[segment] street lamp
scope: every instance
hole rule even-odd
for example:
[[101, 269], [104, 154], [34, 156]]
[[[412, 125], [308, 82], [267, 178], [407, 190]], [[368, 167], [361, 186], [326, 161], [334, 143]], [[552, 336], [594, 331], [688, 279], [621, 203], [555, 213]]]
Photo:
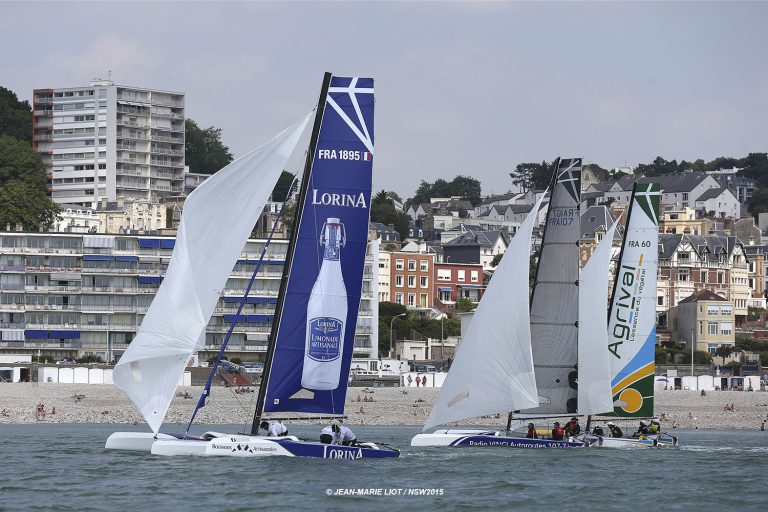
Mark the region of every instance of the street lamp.
[[406, 316], [406, 312], [401, 314], [397, 315], [392, 318], [390, 328], [390, 335], [389, 354], [389, 358], [393, 357], [393, 325], [394, 321], [397, 317]]
[[[694, 337], [695, 329], [691, 327], [690, 331], [691, 335], [691, 375], [694, 381], [695, 381], [694, 370], [694, 346], [695, 348]], [[696, 386], [696, 390], [698, 388], [697, 384]]]
[[441, 362], [444, 361], [444, 319], [445, 315], [444, 312], [441, 316], [441, 341], [440, 339], [441, 345]]

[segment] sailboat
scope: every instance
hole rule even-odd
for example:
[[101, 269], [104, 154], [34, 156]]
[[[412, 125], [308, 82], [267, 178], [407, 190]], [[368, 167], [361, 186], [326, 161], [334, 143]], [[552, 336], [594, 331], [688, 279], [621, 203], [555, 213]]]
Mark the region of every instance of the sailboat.
[[[531, 251], [531, 235], [541, 200], [534, 207], [515, 235], [499, 265], [477, 309], [441, 391], [424, 427], [424, 432], [445, 423], [513, 410], [519, 418], [568, 415], [578, 412], [577, 400], [584, 400], [585, 414], [612, 407], [607, 360], [585, 355], [583, 382], [578, 382], [576, 371], [579, 331], [583, 331], [584, 347], [592, 347], [589, 352], [604, 351], [607, 341], [606, 313], [599, 307], [597, 316], [591, 311], [595, 304], [608, 304], [608, 286], [607, 277], [610, 260], [610, 249], [615, 225], [610, 228], [579, 279], [578, 264], [580, 159], [565, 159], [557, 161], [534, 292], [529, 304], [529, 259]], [[494, 446], [540, 448], [581, 448], [590, 442], [586, 438], [558, 440], [526, 438], [512, 433], [511, 416], [505, 431], [447, 429], [419, 434], [412, 439], [412, 446]], [[576, 383], [591, 395], [589, 400], [576, 393]], [[577, 313], [579, 299], [593, 305]]]
[[[612, 407], [594, 413], [626, 418], [646, 419], [654, 416], [654, 386], [655, 366], [657, 282], [658, 248], [658, 227], [660, 196], [660, 185], [656, 183], [636, 183], [633, 188], [622, 247], [617, 264], [609, 313], [608, 337], [607, 350], [601, 351], [608, 356], [611, 382]], [[678, 445], [678, 438], [664, 433], [643, 438], [633, 437], [614, 438], [605, 437], [600, 440], [600, 445], [606, 447], [653, 446]]]
[[[300, 440], [296, 436], [266, 437], [257, 435], [263, 413], [273, 412], [316, 413], [343, 416], [363, 276], [370, 210], [373, 144], [373, 79], [337, 76], [325, 73], [300, 189], [296, 216], [273, 323], [266, 363], [250, 434], [205, 433], [201, 436], [158, 434], [181, 372], [204, 330], [221, 291], [264, 204], [310, 117], [204, 182], [187, 200], [175, 249], [165, 278], [137, 337], [115, 367], [115, 383], [130, 396], [154, 431], [138, 437], [135, 433], [118, 433], [111, 435], [106, 448], [148, 449], [160, 455], [295, 456], [348, 459], [398, 457], [399, 451], [370, 442], [348, 447]], [[242, 229], [231, 229], [234, 218]], [[216, 212], [221, 207], [227, 214]]]

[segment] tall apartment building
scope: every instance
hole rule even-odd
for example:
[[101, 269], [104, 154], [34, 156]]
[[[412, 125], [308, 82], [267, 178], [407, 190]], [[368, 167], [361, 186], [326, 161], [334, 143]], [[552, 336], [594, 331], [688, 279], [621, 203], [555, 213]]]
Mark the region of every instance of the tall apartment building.
[[390, 278], [389, 276], [390, 289], [389, 296], [391, 301], [414, 309], [429, 309], [433, 307], [433, 287], [435, 254], [431, 254], [398, 251], [380, 253], [380, 258], [389, 258]]
[[[118, 358], [134, 338], [166, 271], [175, 241], [172, 237], [91, 234], [0, 232], [0, 353], [20, 353], [49, 355], [53, 357], [77, 357], [93, 353], [107, 360]], [[288, 244], [288, 240], [272, 240], [228, 346], [227, 355], [245, 360], [264, 360]], [[201, 359], [206, 359], [217, 352], [233, 320], [266, 241], [252, 238], [246, 243], [241, 256], [230, 275], [204, 334], [199, 341]], [[378, 314], [377, 287], [378, 247], [375, 241], [369, 244], [354, 344], [354, 357], [378, 358]]]
[[177, 195], [184, 190], [184, 97], [182, 93], [116, 85], [108, 80], [95, 80], [85, 87], [33, 90], [33, 147], [41, 153], [48, 172], [49, 191], [55, 203], [94, 207], [103, 198], [114, 202], [118, 196], [157, 201], [166, 196]]

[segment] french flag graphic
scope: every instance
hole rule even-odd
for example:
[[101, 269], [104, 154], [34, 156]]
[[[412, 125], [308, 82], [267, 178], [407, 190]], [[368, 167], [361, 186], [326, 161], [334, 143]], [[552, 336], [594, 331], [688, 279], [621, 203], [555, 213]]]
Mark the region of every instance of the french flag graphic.
[[372, 161], [372, 154], [369, 152], [363, 152], [363, 160], [366, 161]]

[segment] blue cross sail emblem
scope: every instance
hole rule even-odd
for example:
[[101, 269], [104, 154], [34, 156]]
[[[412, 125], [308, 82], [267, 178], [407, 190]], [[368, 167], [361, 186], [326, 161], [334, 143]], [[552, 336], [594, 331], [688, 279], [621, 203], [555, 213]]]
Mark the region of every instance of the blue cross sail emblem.
[[[374, 94], [373, 80], [368, 78], [362, 78], [354, 77], [350, 78], [334, 77], [328, 93], [327, 102], [337, 113], [340, 117], [366, 147], [369, 153], [373, 154], [373, 140], [369, 129], [363, 115], [357, 96], [361, 94]], [[349, 112], [340, 106], [339, 102], [343, 99], [348, 99], [351, 108]], [[348, 85], [340, 85], [339, 82], [345, 82], [349, 81]], [[354, 116], [354, 121], [351, 116]]]
[[582, 158], [575, 158], [573, 159], [561, 159], [558, 170], [557, 181], [562, 183], [577, 204], [579, 203], [580, 193], [580, 186], [581, 168]]

